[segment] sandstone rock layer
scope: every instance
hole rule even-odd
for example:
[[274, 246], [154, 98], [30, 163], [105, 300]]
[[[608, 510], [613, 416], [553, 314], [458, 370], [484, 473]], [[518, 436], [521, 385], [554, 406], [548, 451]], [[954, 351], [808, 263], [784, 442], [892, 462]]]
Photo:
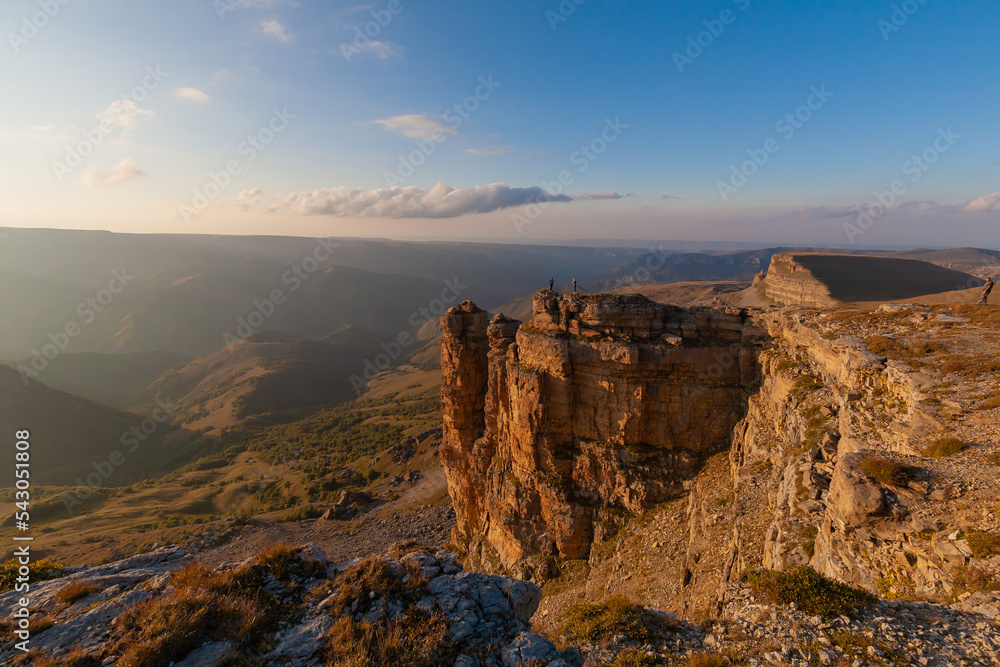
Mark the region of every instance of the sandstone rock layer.
[[486, 565], [528, 573], [546, 557], [587, 558], [593, 542], [613, 533], [623, 518], [680, 494], [707, 455], [729, 446], [733, 428], [745, 415], [747, 399], [759, 379], [758, 352], [767, 336], [741, 309], [686, 309], [655, 303], [639, 295], [561, 295], [544, 289], [534, 296], [532, 322], [523, 325], [499, 315], [487, 324], [487, 315], [468, 301], [442, 316], [442, 397], [445, 420], [442, 456], [457, 517], [455, 541]]

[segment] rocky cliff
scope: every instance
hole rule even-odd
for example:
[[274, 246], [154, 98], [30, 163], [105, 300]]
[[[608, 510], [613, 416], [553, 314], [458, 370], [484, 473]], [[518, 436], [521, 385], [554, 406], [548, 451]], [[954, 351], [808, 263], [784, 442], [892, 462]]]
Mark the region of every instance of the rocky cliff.
[[456, 542], [485, 564], [523, 573], [545, 568], [546, 557], [585, 558], [595, 540], [602, 541], [615, 533], [623, 518], [680, 495], [709, 454], [728, 447], [733, 427], [744, 417], [748, 398], [759, 382], [758, 352], [768, 335], [741, 310], [683, 309], [655, 303], [638, 294], [630, 296], [559, 294], [544, 289], [535, 295], [532, 321], [526, 324], [488, 315], [468, 301], [442, 316], [442, 393], [445, 434], [441, 452], [457, 517]]
[[[991, 419], [1000, 408], [995, 392], [1000, 335], [996, 322], [914, 306], [886, 306], [879, 310], [685, 310], [635, 297], [557, 295], [544, 291], [536, 295], [532, 322], [524, 324], [493, 318], [466, 303], [447, 314], [443, 354], [446, 438], [442, 453], [459, 522], [453, 537], [477, 567], [543, 579], [561, 569], [567, 596], [620, 594], [658, 608], [693, 616], [724, 611], [734, 582], [756, 568], [786, 569], [800, 564], [888, 599], [933, 600], [1000, 617], [1000, 511], [990, 490], [1000, 457], [1000, 435]], [[585, 575], [571, 565], [570, 559], [586, 559]]]

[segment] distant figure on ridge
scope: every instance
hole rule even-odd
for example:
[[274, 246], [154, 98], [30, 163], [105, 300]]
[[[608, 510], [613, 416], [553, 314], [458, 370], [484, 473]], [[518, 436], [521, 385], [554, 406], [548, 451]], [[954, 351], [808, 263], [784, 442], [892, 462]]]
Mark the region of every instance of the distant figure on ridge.
[[577, 282], [575, 278], [573, 278], [572, 281], [573, 292], [576, 293], [577, 291]]
[[981, 296], [978, 302], [980, 304], [986, 304], [989, 296], [991, 292], [994, 285], [994, 282], [991, 277], [987, 277], [986, 284], [985, 282]]
[[554, 288], [554, 277], [550, 277], [549, 282], [549, 289], [551, 292]]

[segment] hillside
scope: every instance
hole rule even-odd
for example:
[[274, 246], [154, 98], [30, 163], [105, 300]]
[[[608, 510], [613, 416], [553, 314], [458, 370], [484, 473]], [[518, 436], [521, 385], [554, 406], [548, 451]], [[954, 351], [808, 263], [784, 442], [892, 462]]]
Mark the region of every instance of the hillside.
[[218, 352], [198, 358], [172, 369], [150, 384], [144, 400], [168, 400], [178, 405], [174, 420], [188, 428], [216, 432], [254, 416], [292, 411], [299, 414], [354, 398], [358, 392], [352, 382], [352, 375], [362, 379], [365, 372], [365, 360], [382, 352], [376, 335], [351, 327], [316, 341], [291, 338], [279, 333], [263, 331]]
[[[186, 356], [164, 351], [150, 351], [115, 354], [85, 353], [59, 355], [50, 362], [44, 370], [44, 382], [49, 386], [93, 401], [120, 408], [128, 408], [143, 400], [142, 395], [150, 384], [169, 369], [189, 360]], [[30, 368], [31, 357], [9, 362], [10, 366], [16, 368], [21, 364]]]
[[[97, 471], [99, 486], [117, 486], [131, 483], [140, 475], [169, 470], [171, 465], [187, 461], [189, 456], [196, 455], [206, 443], [198, 443], [199, 435], [170, 426], [167, 412], [154, 406], [148, 414], [134, 414], [109, 407], [53, 389], [31, 379], [26, 386], [17, 372], [0, 364], [0, 423], [11, 429], [28, 429], [31, 433], [31, 478], [34, 485], [79, 485], [78, 479], [85, 482]], [[14, 486], [13, 467], [9, 467], [1, 486]], [[120, 463], [110, 464], [113, 452], [120, 453]]]

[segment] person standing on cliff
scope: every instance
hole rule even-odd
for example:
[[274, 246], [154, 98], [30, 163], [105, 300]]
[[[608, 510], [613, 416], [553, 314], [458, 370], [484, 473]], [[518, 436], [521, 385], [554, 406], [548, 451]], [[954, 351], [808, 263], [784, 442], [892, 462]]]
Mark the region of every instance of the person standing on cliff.
[[994, 285], [994, 282], [991, 277], [987, 277], [986, 284], [985, 282], [981, 296], [978, 302], [980, 304], [986, 304], [989, 296], [991, 292]]
[[572, 281], [573, 293], [576, 293], [577, 291], [577, 282], [575, 278], [573, 278]]
[[554, 277], [550, 277], [549, 282], [549, 289], [551, 292], [554, 288]]

